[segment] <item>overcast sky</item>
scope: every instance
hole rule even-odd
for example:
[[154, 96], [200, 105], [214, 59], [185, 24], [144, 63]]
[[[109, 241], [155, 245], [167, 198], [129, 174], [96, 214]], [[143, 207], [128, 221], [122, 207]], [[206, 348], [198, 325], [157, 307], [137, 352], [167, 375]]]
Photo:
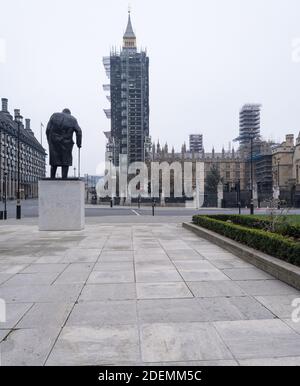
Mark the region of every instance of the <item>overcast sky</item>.
[[[300, 49], [300, 0], [130, 0], [133, 27], [136, 33], [138, 46], [146, 47], [150, 58], [150, 129], [153, 140], [167, 141], [178, 150], [190, 133], [203, 133], [205, 150], [210, 152], [213, 144], [218, 152], [238, 135], [238, 115], [240, 107], [245, 103], [262, 103], [262, 134], [266, 139], [283, 140], [286, 133], [298, 134], [300, 129]], [[109, 106], [101, 85], [107, 82], [101, 57], [109, 55], [112, 46], [121, 46], [122, 38], [127, 22], [128, 0], [0, 0], [1, 17], [0, 30], [0, 97], [8, 97], [10, 111], [19, 107], [23, 115], [32, 119], [33, 129], [38, 137], [40, 121], [46, 125], [51, 114], [68, 106], [77, 118], [83, 130], [82, 171], [95, 175], [98, 165], [104, 160], [105, 142], [103, 132], [111, 127], [102, 110]], [[6, 59], [2, 51], [6, 45]]]

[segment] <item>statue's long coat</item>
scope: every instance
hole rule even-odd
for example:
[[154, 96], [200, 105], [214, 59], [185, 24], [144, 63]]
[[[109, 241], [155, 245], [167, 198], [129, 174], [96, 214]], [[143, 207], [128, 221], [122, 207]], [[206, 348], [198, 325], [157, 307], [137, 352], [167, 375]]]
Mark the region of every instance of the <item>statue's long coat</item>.
[[66, 113], [54, 113], [51, 117], [47, 127], [46, 133], [49, 145], [50, 158], [49, 163], [52, 166], [72, 166], [72, 152], [74, 143], [73, 140], [73, 135], [75, 131], [76, 137], [76, 142], [78, 147], [81, 147], [82, 135], [81, 129], [78, 124], [77, 120], [71, 115]]

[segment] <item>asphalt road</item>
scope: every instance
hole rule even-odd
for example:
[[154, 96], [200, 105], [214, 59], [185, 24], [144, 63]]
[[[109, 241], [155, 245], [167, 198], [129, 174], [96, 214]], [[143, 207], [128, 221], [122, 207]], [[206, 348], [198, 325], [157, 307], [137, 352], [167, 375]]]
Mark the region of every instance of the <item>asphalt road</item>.
[[[136, 217], [152, 216], [152, 207], [141, 207], [139, 210], [137, 206], [127, 207], [123, 207], [115, 206], [114, 208], [99, 206], [92, 207], [90, 204], [86, 209], [86, 217], [107, 217], [116, 216], [120, 217], [125, 216], [133, 216], [132, 220]], [[238, 212], [237, 208], [229, 209], [204, 209], [198, 210], [187, 208], [178, 207], [178, 208], [155, 207], [155, 216], [168, 217], [190, 217], [196, 214], [216, 214], [220, 213], [233, 214], [237, 214]], [[21, 202], [22, 208], [22, 218], [33, 218], [38, 217], [38, 200], [24, 200]], [[16, 208], [16, 201], [10, 201], [7, 206], [8, 212], [8, 218], [12, 219], [15, 218]], [[290, 210], [290, 214], [300, 214], [300, 209]], [[256, 212], [262, 214], [266, 213], [266, 209], [257, 209]], [[242, 214], [249, 214], [249, 209], [243, 209]], [[3, 203], [0, 203], [0, 210], [4, 209]]]

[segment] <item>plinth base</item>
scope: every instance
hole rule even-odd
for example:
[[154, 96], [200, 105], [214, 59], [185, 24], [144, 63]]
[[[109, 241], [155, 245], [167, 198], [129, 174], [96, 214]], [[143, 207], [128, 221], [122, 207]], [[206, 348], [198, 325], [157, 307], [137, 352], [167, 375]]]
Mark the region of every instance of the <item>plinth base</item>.
[[84, 196], [85, 186], [83, 181], [74, 179], [66, 180], [55, 180], [47, 179], [39, 181], [39, 231], [78, 231], [84, 229], [85, 225], [85, 209]]

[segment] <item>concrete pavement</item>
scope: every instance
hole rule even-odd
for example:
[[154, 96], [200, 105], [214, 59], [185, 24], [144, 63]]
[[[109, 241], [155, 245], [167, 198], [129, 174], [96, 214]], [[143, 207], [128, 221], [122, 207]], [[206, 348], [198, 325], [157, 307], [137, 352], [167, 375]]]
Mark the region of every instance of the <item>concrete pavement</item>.
[[0, 225], [0, 297], [7, 302], [7, 322], [0, 324], [0, 349], [2, 365], [102, 365], [176, 364], [189, 365], [252, 365], [261, 364], [300, 365], [300, 324], [291, 320], [293, 299], [300, 298], [300, 293], [220, 248], [182, 228], [181, 223], [142, 223], [112, 224], [91, 218], [83, 232], [39, 232], [33, 220]]

